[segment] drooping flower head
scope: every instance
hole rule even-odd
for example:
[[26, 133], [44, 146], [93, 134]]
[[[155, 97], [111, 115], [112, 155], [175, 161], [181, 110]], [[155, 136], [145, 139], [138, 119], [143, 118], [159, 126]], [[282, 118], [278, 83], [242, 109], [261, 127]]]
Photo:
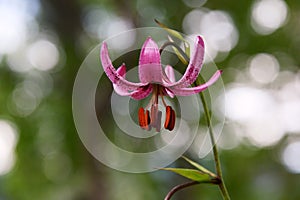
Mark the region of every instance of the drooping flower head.
[[209, 80], [209, 81], [201, 85], [194, 87], [190, 87], [192, 83], [196, 80], [202, 67], [204, 55], [204, 40], [199, 36], [197, 36], [194, 50], [187, 68], [183, 76], [177, 81], [175, 80], [174, 69], [168, 64], [163, 71], [161, 63], [161, 58], [158, 46], [152, 38], [148, 37], [141, 49], [139, 61], [139, 75], [140, 83], [135, 83], [125, 80], [126, 71], [126, 67], [124, 63], [116, 70], [113, 66], [108, 53], [107, 43], [103, 42], [100, 53], [100, 56], [103, 68], [106, 74], [113, 84], [114, 89], [116, 93], [122, 96], [129, 96], [136, 100], [141, 100], [152, 94], [152, 97], [146, 109], [141, 107], [138, 112], [139, 120], [139, 125], [144, 129], [149, 131], [152, 127], [157, 129], [155, 131], [160, 131], [162, 112], [158, 108], [158, 101], [160, 97], [164, 106], [166, 107], [166, 117], [164, 125], [164, 128], [171, 131], [174, 129], [176, 116], [175, 112], [171, 106], [167, 105], [164, 100], [164, 96], [168, 96], [172, 98], [176, 95], [179, 96], [189, 96], [204, 90], [218, 80], [222, 72], [221, 70], [217, 70], [213, 76]]

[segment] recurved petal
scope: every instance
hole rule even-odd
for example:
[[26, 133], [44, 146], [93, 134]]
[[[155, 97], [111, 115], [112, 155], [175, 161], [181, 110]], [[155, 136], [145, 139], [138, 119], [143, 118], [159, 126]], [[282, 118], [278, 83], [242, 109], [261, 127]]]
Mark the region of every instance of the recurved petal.
[[180, 80], [172, 84], [171, 84], [165, 85], [169, 87], [183, 88], [188, 86], [192, 84], [197, 78], [202, 67], [204, 56], [204, 42], [201, 36], [197, 36], [195, 43], [195, 47], [188, 66], [184, 74]]
[[170, 65], [167, 65], [165, 68], [165, 72], [167, 77], [170, 81], [172, 83], [176, 82], [175, 81], [175, 77], [174, 70]]
[[114, 90], [118, 95], [123, 96], [129, 96], [134, 99], [136, 100], [140, 100], [146, 98], [152, 91], [152, 87], [150, 86], [151, 87], [144, 86], [139, 89], [135, 90], [136, 91], [129, 92], [125, 90], [123, 90], [119, 88], [116, 88], [114, 85]]
[[104, 42], [102, 45], [100, 52], [100, 57], [103, 69], [104, 69], [104, 71], [113, 84], [117, 85], [118, 86], [124, 90], [128, 91], [132, 91], [138, 89], [139, 87], [147, 85], [146, 83], [133, 83], [126, 80], [118, 73], [117, 72], [113, 66], [108, 53], [107, 44]]
[[[114, 90], [116, 93], [122, 96], [128, 96], [131, 94], [127, 91], [129, 90], [126, 90], [119, 86], [120, 85], [113, 84]], [[117, 73], [124, 78], [126, 77], [126, 67], [124, 63], [116, 70]]]
[[176, 95], [181, 96], [187, 96], [195, 94], [200, 92], [206, 89], [210, 86], [217, 81], [220, 76], [222, 72], [222, 70], [218, 70], [209, 80], [209, 81], [201, 85], [195, 87], [185, 88], [171, 88], [173, 89], [168, 88]]
[[144, 83], [153, 83], [153, 82], [157, 83], [161, 83], [162, 81], [162, 70], [161, 66], [159, 49], [156, 43], [152, 39], [151, 37], [148, 37], [142, 47], [139, 60], [139, 77], [141, 82]]
[[[146, 98], [152, 91], [152, 87], [149, 87], [145, 86], [141, 88], [131, 92], [126, 91], [119, 88], [116, 89], [114, 86], [114, 90], [118, 95], [123, 96], [129, 96], [134, 99], [136, 100], [140, 100]], [[145, 87], [147, 88], [144, 88]]]
[[[127, 90], [125, 90], [121, 87], [113, 83], [114, 91], [121, 96], [129, 96], [136, 100], [139, 100], [147, 97], [152, 91], [152, 87], [150, 84], [139, 88], [134, 91], [130, 92]], [[126, 74], [126, 67], [124, 63], [116, 70], [118, 74], [124, 78], [125, 78]]]

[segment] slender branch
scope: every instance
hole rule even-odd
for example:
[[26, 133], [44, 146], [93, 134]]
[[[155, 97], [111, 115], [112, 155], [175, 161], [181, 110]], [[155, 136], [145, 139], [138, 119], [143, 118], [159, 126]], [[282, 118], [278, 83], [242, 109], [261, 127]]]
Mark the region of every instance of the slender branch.
[[168, 46], [174, 46], [179, 52], [187, 62], [189, 62], [189, 58], [186, 54], [176, 43], [169, 41], [167, 42], [165, 42], [160, 49], [160, 55], [164, 49]]
[[167, 195], [164, 200], [170, 200], [173, 195], [178, 191], [191, 186], [203, 183], [218, 184], [216, 185], [220, 184], [220, 179], [216, 178], [212, 179], [208, 181], [200, 181], [202, 182], [197, 181], [193, 181], [178, 185], [173, 188], [172, 189]]
[[202, 182], [193, 181], [192, 182], [188, 182], [183, 184], [178, 185], [173, 188], [172, 189], [167, 195], [164, 200], [170, 200], [173, 195], [178, 191], [185, 188], [193, 185], [199, 184]]
[[[203, 93], [201, 91], [200, 96], [201, 100], [203, 105], [207, 123], [209, 129], [209, 133], [211, 141], [213, 148], [213, 153], [215, 162], [215, 166], [217, 174], [220, 180], [219, 187], [222, 193], [223, 199], [226, 200], [230, 200], [230, 198], [227, 190], [223, 179], [221, 167], [221, 163], [219, 157], [218, 151], [215, 140], [211, 123], [211, 118], [209, 110]], [[198, 86], [200, 84], [197, 78], [196, 82]]]

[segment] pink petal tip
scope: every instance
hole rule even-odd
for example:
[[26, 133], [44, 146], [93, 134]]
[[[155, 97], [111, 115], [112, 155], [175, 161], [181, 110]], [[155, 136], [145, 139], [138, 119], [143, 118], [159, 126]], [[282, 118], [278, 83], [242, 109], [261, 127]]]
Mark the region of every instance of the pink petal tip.
[[200, 44], [204, 49], [204, 41], [202, 37], [201, 36], [197, 36], [197, 43]]

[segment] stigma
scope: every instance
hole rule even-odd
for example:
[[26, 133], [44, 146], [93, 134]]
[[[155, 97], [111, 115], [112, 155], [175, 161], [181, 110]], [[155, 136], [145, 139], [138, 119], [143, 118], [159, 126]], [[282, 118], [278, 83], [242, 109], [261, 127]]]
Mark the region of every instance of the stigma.
[[153, 94], [151, 99], [149, 103], [146, 107], [147, 108], [140, 107], [138, 113], [139, 124], [141, 128], [148, 131], [152, 130], [152, 128], [155, 128], [157, 132], [160, 132], [161, 128], [161, 123], [162, 113], [163, 112], [158, 109], [158, 103], [159, 97], [160, 97], [165, 108], [165, 117], [164, 128], [170, 131], [174, 130], [176, 117], [175, 111], [174, 111], [171, 106], [167, 105], [164, 99], [165, 92], [163, 87], [157, 84], [153, 84]]

